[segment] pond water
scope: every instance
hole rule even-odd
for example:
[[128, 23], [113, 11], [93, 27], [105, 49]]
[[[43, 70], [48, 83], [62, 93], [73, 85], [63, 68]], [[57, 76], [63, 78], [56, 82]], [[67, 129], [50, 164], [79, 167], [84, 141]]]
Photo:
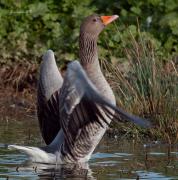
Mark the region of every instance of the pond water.
[[154, 179], [152, 180], [160, 179], [164, 180], [173, 179], [178, 179], [178, 146], [168, 147], [168, 145], [158, 142], [141, 142], [129, 141], [125, 139], [111, 138], [106, 135], [99, 144], [88, 163], [79, 165], [69, 164], [64, 166], [43, 164], [37, 164], [29, 162], [27, 156], [17, 151], [7, 149], [7, 144], [15, 144], [39, 146], [43, 144], [39, 131], [37, 121], [33, 118], [24, 118], [25, 120], [18, 121], [14, 120], [8, 121], [8, 119], [4, 119], [0, 121], [0, 179], [41, 179], [94, 179], [105, 180], [128, 179]]

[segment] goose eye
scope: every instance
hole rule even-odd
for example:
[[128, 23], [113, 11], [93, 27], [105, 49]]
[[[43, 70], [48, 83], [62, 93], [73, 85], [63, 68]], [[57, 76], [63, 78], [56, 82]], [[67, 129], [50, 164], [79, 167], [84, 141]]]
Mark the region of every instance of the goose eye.
[[96, 22], [98, 20], [95, 18], [94, 17], [93, 22]]

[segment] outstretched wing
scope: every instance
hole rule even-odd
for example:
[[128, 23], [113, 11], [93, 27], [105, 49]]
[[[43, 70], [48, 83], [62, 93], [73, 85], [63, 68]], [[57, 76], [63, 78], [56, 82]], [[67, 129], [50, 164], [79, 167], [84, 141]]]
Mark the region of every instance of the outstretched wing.
[[[63, 85], [61, 89], [60, 100], [59, 105], [61, 126], [64, 133], [65, 141], [63, 150], [64, 148], [75, 159], [74, 151], [73, 153], [73, 148], [75, 144], [78, 137], [82, 136], [80, 144], [83, 144], [83, 147], [90, 146], [87, 141], [89, 134], [93, 129], [87, 129], [87, 133], [82, 130], [87, 126], [93, 123], [96, 123], [102, 127], [107, 124], [109, 124], [109, 120], [113, 119], [118, 122], [121, 117], [138, 125], [144, 127], [150, 127], [150, 123], [148, 121], [133, 115], [128, 114], [108, 101], [105, 97], [101, 95], [94, 85], [87, 76], [80, 64], [76, 60], [68, 65], [67, 72], [65, 76]], [[80, 149], [80, 153], [85, 153], [81, 151], [87, 151], [83, 148], [83, 149]]]
[[44, 56], [43, 55], [43, 60], [41, 65], [40, 68], [38, 85], [37, 98], [37, 111], [39, 122], [40, 128], [42, 135], [43, 138], [46, 143], [46, 144], [50, 144], [56, 136], [61, 127], [60, 125], [59, 116], [59, 97], [60, 89], [63, 83], [63, 79], [59, 71], [55, 61], [54, 54], [52, 50], [48, 50]]

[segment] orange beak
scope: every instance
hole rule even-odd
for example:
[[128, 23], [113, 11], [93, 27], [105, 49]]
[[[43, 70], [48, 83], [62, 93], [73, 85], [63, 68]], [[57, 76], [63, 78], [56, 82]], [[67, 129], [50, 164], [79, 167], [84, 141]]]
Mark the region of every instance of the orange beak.
[[115, 20], [120, 16], [116, 15], [113, 15], [111, 16], [101, 16], [101, 19], [104, 25], [108, 25], [109, 24]]

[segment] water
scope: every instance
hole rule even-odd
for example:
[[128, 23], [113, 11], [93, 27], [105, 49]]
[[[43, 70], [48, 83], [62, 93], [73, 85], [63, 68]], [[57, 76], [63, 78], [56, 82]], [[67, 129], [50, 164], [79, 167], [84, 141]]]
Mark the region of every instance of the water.
[[25, 120], [18, 121], [12, 120], [11, 121], [5, 120], [0, 120], [0, 179], [14, 179], [12, 180], [21, 179], [68, 179], [97, 179], [102, 180], [131, 179], [162, 179], [160, 180], [178, 179], [178, 147], [175, 146], [170, 148], [165, 144], [158, 142], [141, 142], [129, 141], [124, 139], [120, 140], [116, 138], [110, 138], [106, 135], [101, 142], [93, 154], [91, 159], [88, 163], [79, 165], [69, 164], [61, 166], [57, 165], [37, 164], [29, 162], [27, 156], [17, 151], [7, 149], [7, 144], [21, 144], [39, 146], [43, 144], [39, 131], [37, 121], [33, 118], [24, 118]]

